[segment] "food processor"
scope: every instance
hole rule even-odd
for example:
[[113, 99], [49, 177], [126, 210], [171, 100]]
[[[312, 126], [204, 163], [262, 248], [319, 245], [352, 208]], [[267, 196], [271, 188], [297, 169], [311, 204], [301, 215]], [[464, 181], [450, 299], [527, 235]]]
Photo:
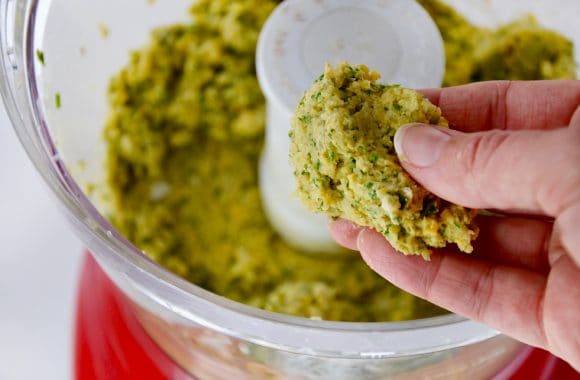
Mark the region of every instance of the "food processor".
[[[30, 158], [46, 182], [77, 235], [83, 240], [88, 249], [79, 285], [75, 353], [75, 377], [81, 379], [420, 379], [426, 378], [517, 379], [573, 379], [579, 377], [567, 364], [542, 351], [528, 347], [488, 327], [452, 314], [412, 321], [371, 323], [335, 322], [302, 318], [273, 313], [235, 302], [207, 291], [177, 276], [150, 259], [116, 230], [107, 219], [108, 212], [97, 184], [102, 177], [105, 148], [102, 133], [107, 114], [106, 92], [110, 78], [127, 62], [128, 52], [146, 44], [152, 28], [187, 21], [189, 0], [144, 1], [3, 0], [0, 4], [1, 91], [11, 121]], [[574, 1], [474, 1], [453, 1], [457, 9], [479, 24], [494, 25], [503, 23], [526, 11], [535, 13], [542, 23], [563, 33], [580, 46], [580, 32], [576, 18], [580, 4]]]

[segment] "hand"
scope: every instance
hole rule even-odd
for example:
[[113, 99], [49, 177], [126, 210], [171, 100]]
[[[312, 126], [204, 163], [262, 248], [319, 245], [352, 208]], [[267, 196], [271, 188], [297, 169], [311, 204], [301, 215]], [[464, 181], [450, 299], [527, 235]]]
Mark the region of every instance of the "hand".
[[508, 217], [478, 217], [481, 232], [472, 255], [460, 254], [452, 248], [434, 251], [430, 263], [417, 256], [404, 256], [393, 249], [379, 233], [342, 220], [330, 223], [331, 232], [337, 241], [347, 247], [359, 250], [370, 267], [394, 284], [409, 292], [466, 317], [482, 322], [528, 344], [546, 349], [561, 357], [580, 370], [580, 81], [545, 81], [541, 82], [489, 82], [450, 88], [424, 91], [425, 95], [442, 109], [454, 130], [412, 125], [401, 128], [395, 136], [395, 145], [403, 166], [418, 182], [442, 198], [467, 207], [499, 210], [512, 215]]

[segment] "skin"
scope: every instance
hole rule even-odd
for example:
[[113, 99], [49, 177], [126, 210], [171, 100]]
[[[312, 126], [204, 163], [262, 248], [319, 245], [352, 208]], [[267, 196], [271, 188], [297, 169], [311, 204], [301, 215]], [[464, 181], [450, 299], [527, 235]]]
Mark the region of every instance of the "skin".
[[347, 247], [358, 250], [369, 266], [386, 279], [405, 290], [461, 315], [484, 323], [528, 344], [546, 349], [569, 362], [576, 370], [580, 370], [580, 238], [578, 231], [580, 220], [580, 81], [511, 82], [499, 81], [424, 91], [425, 95], [442, 109], [454, 130], [443, 130], [436, 127], [404, 127], [395, 135], [395, 144], [404, 168], [421, 184], [440, 197], [467, 207], [491, 209], [508, 215], [504, 217], [480, 217], [481, 236], [476, 242], [473, 256], [460, 255], [454, 250], [446, 249], [437, 251], [430, 262], [396, 253], [383, 237], [375, 231], [358, 227], [345, 220], [330, 222], [330, 230], [336, 240]]

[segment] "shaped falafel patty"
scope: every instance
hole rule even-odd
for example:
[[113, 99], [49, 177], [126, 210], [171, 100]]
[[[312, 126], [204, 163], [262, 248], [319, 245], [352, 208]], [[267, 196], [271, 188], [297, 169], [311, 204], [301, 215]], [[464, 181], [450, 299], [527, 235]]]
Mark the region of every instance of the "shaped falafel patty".
[[412, 179], [401, 166], [394, 148], [393, 138], [397, 129], [406, 124], [415, 122], [448, 127], [447, 121], [442, 116], [441, 110], [415, 91], [398, 86], [376, 83], [380, 76], [363, 65], [355, 66], [345, 63], [332, 67], [327, 65], [324, 73], [304, 95], [295, 112], [290, 133], [290, 157], [297, 183], [297, 195], [311, 211], [350, 220], [362, 226], [370, 227], [383, 234], [395, 249], [407, 255], [417, 254], [428, 260], [433, 248], [445, 247], [447, 243], [455, 243], [462, 252], [470, 253], [473, 249], [471, 242], [477, 237], [478, 229], [474, 222], [477, 211], [452, 204], [435, 196]]

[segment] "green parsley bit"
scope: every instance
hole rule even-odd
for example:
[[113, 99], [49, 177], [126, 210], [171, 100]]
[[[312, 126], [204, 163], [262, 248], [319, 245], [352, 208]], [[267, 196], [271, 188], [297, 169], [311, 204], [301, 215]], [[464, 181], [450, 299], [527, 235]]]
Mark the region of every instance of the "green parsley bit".
[[424, 210], [424, 215], [427, 216], [435, 214], [438, 212], [438, 209], [434, 202], [429, 202], [431, 203], [427, 204]]
[[36, 55], [39, 62], [44, 66], [45, 64], [45, 59], [44, 52], [38, 49], [36, 51]]
[[404, 209], [407, 204], [407, 199], [403, 194], [399, 193], [397, 194], [399, 201], [401, 210], [402, 209]]
[[60, 109], [61, 107], [61, 95], [58, 91], [55, 95], [55, 105], [57, 109]]

